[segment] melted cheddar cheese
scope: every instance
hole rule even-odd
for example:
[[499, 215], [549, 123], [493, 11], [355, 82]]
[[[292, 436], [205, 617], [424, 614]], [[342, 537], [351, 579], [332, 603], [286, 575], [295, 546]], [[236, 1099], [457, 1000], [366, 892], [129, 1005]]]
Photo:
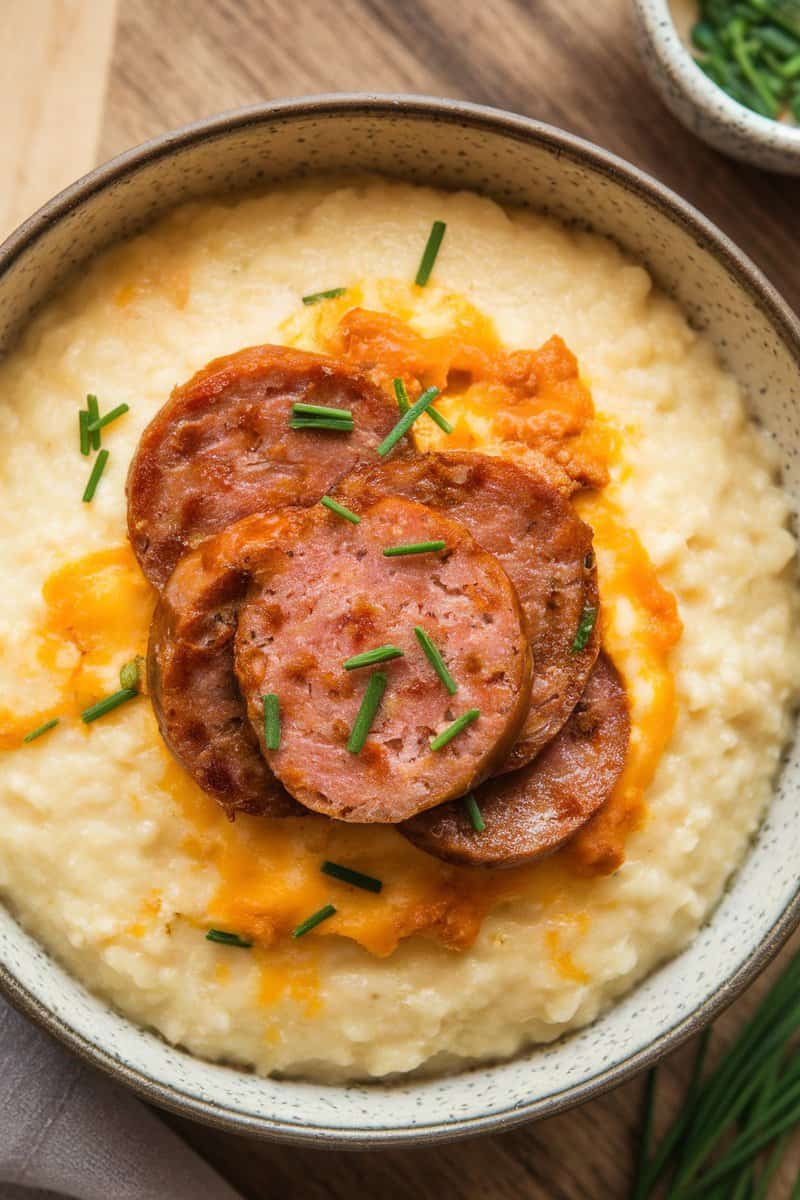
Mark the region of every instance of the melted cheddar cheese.
[[[670, 736], [676, 713], [675, 689], [668, 659], [682, 630], [674, 597], [662, 587], [647, 553], [604, 490], [611, 464], [624, 473], [624, 439], [597, 414], [573, 355], [557, 336], [536, 351], [506, 352], [490, 322], [461, 297], [384, 280], [371, 287], [384, 311], [357, 309], [365, 290], [358, 284], [339, 299], [305, 309], [285, 325], [285, 341], [311, 349], [333, 351], [361, 364], [385, 387], [401, 376], [414, 396], [431, 384], [441, 388], [436, 407], [455, 424], [449, 439], [430, 421], [418, 422], [414, 431], [420, 448], [458, 447], [482, 449], [552, 468], [554, 481], [569, 495], [582, 483], [595, 485], [575, 498], [579, 513], [594, 528], [602, 601], [602, 642], [626, 681], [633, 730], [626, 767], [608, 804], [567, 846], [546, 861], [510, 870], [475, 871], [446, 864], [416, 849], [391, 827], [349, 825], [315, 817], [269, 821], [242, 814], [232, 823], [165, 750], [153, 718], [152, 740], [163, 752], [162, 786], [184, 828], [182, 852], [213, 881], [204, 925], [232, 930], [252, 940], [260, 972], [260, 1000], [267, 1006], [287, 992], [312, 1016], [318, 1005], [314, 948], [318, 938], [348, 937], [376, 956], [390, 955], [401, 940], [419, 933], [455, 951], [472, 945], [488, 912], [502, 902], [523, 898], [535, 905], [557, 904], [561, 918], [545, 935], [545, 948], [558, 975], [579, 984], [587, 977], [572, 953], [589, 924], [581, 905], [587, 877], [612, 871], [623, 861], [626, 835], [645, 818], [645, 793]], [[17, 747], [24, 733], [52, 715], [75, 717], [99, 695], [102, 671], [144, 652], [155, 598], [126, 545], [66, 562], [48, 578], [43, 591], [46, 611], [36, 636], [39, 658], [51, 668], [56, 694], [51, 708], [22, 715], [0, 713], [0, 745]], [[326, 857], [384, 880], [379, 896], [331, 881], [318, 869]], [[338, 912], [297, 944], [286, 937], [295, 925], [333, 898]], [[162, 916], [159, 892], [143, 897], [140, 914], [128, 931], [135, 938]], [[413, 321], [420, 321], [429, 336], [414, 331]], [[116, 302], [127, 304], [134, 298], [122, 292]]]

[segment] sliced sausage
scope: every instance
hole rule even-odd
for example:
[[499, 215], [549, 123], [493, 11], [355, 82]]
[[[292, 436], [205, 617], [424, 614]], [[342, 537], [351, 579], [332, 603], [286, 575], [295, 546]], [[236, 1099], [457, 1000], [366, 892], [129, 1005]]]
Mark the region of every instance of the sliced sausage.
[[[279, 346], [264, 345], [247, 349], [211, 362], [184, 385], [179, 387], [144, 431], [130, 468], [127, 485], [129, 538], [144, 573], [157, 588], [162, 588], [179, 558], [203, 538], [252, 513], [290, 505], [311, 505], [364, 456], [374, 457], [375, 448], [399, 419], [396, 404], [356, 368], [336, 359]], [[352, 410], [354, 421], [352, 432], [289, 429], [292, 406], [296, 401]]]
[[[514, 588], [499, 563], [482, 549], [460, 523], [407, 499], [389, 497], [363, 509], [359, 525], [328, 513], [314, 526], [309, 526], [281, 564], [256, 575], [248, 598], [240, 611], [235, 646], [237, 675], [266, 759], [291, 794], [308, 808], [346, 821], [393, 823], [437, 804], [479, 782], [507, 755], [529, 707], [531, 662], [523, 618]], [[405, 654], [374, 669], [386, 674], [388, 685], [362, 751], [353, 754], [346, 748], [372, 669], [345, 670], [342, 664], [353, 656], [389, 643]], [[459, 689], [451, 696], [416, 641], [414, 626], [422, 627], [437, 647]], [[280, 749], [270, 751], [263, 743], [263, 696], [277, 695], [281, 717]], [[441, 750], [432, 750], [430, 741], [471, 708], [481, 714]], [[383, 556], [385, 546], [443, 540], [445, 550], [402, 557]]]
[[519, 771], [489, 781], [476, 790], [475, 797], [486, 827], [480, 834], [475, 831], [461, 799], [427, 811], [402, 825], [399, 830], [422, 850], [453, 863], [512, 867], [533, 861], [554, 852], [599, 810], [609, 797], [623, 769], [631, 727], [624, 688], [616, 670], [607, 655], [601, 653], [588, 680], [586, 690], [566, 725], [534, 762]]
[[549, 479], [501, 458], [458, 451], [429, 454], [381, 465], [360, 467], [340, 483], [337, 493], [348, 506], [371, 505], [381, 495], [405, 495], [461, 521], [483, 547], [498, 559], [516, 588], [526, 619], [533, 653], [534, 677], [530, 710], [520, 736], [499, 771], [514, 770], [532, 760], [562, 727], [581, 695], [599, 651], [599, 630], [596, 624], [583, 650], [571, 651], [581, 617], [586, 607], [597, 609], [599, 601], [591, 531]]
[[234, 671], [233, 645], [238, 609], [247, 588], [254, 561], [263, 561], [278, 546], [293, 545], [304, 514], [289, 509], [246, 519], [210, 539], [182, 559], [171, 576], [154, 614], [148, 652], [148, 684], [160, 730], [168, 747], [202, 789], [212, 795], [232, 817], [238, 811], [273, 816], [299, 815], [304, 812], [285, 791], [261, 756], [258, 740], [249, 722]]

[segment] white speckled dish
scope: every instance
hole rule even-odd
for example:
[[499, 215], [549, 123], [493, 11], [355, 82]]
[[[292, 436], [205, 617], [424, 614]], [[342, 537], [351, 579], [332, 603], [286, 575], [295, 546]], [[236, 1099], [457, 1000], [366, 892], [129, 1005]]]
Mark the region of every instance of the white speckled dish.
[[[785, 483], [796, 504], [800, 495], [800, 324], [757, 269], [715, 228], [677, 196], [624, 162], [568, 134], [510, 114], [452, 101], [355, 95], [314, 98], [270, 104], [216, 117], [144, 145], [100, 168], [51, 201], [0, 247], [0, 345], [6, 344], [36, 305], [90, 255], [180, 200], [309, 172], [365, 168], [441, 186], [479, 189], [507, 203], [531, 205], [613, 237], [646, 265], [712, 340], [749, 392], [754, 413], [770, 432], [782, 454]], [[11, 1000], [67, 1044], [154, 1102], [231, 1130], [303, 1143], [356, 1146], [433, 1141], [506, 1127], [564, 1109], [610, 1087], [678, 1045], [728, 1004], [774, 955], [800, 920], [800, 763], [795, 745], [755, 845], [709, 924], [683, 954], [662, 968], [591, 1027], [510, 1061], [438, 1079], [389, 1085], [334, 1087], [262, 1078], [194, 1058], [126, 1020], [84, 991], [0, 908], [0, 986]]]
[[790, 175], [800, 174], [800, 127], [765, 118], [732, 99], [700, 70], [680, 35], [673, 18], [669, 0], [634, 0], [637, 39], [642, 59], [653, 83], [667, 107], [694, 134], [727, 155], [766, 169]]

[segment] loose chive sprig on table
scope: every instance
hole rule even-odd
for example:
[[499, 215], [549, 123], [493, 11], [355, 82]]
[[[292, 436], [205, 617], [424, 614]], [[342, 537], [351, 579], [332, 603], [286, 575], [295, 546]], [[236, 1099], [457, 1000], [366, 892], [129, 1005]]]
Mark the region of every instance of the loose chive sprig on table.
[[[406, 414], [411, 406], [404, 382], [401, 378], [394, 378], [393, 385], [395, 395], [401, 415]], [[429, 407], [426, 414], [448, 435], [453, 432], [453, 426], [435, 407]]]
[[[740, 1200], [766, 1200], [771, 1180], [779, 1166], [790, 1133], [800, 1125], [800, 1057], [794, 1044], [800, 1029], [800, 953], [796, 954], [710, 1072], [703, 1072], [710, 1031], [701, 1037], [689, 1086], [679, 1112], [653, 1152], [649, 1146], [657, 1094], [656, 1069], [649, 1073], [646, 1086], [641, 1149], [630, 1200]], [[800, 1176], [791, 1194], [791, 1200], [800, 1198]]]
[[692, 43], [698, 53], [694, 59], [708, 77], [737, 102], [765, 117], [779, 119], [790, 116], [800, 122], [800, 3], [796, 0], [700, 0], [701, 19], [691, 30]]

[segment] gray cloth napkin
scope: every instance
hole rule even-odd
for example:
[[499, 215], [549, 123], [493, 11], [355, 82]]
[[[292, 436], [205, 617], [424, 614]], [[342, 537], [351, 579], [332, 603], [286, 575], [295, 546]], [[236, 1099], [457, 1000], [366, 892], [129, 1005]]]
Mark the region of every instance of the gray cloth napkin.
[[57, 1200], [61, 1197], [97, 1200], [243, 1200], [175, 1134], [127, 1090], [94, 1071], [0, 1000], [0, 1200]]

